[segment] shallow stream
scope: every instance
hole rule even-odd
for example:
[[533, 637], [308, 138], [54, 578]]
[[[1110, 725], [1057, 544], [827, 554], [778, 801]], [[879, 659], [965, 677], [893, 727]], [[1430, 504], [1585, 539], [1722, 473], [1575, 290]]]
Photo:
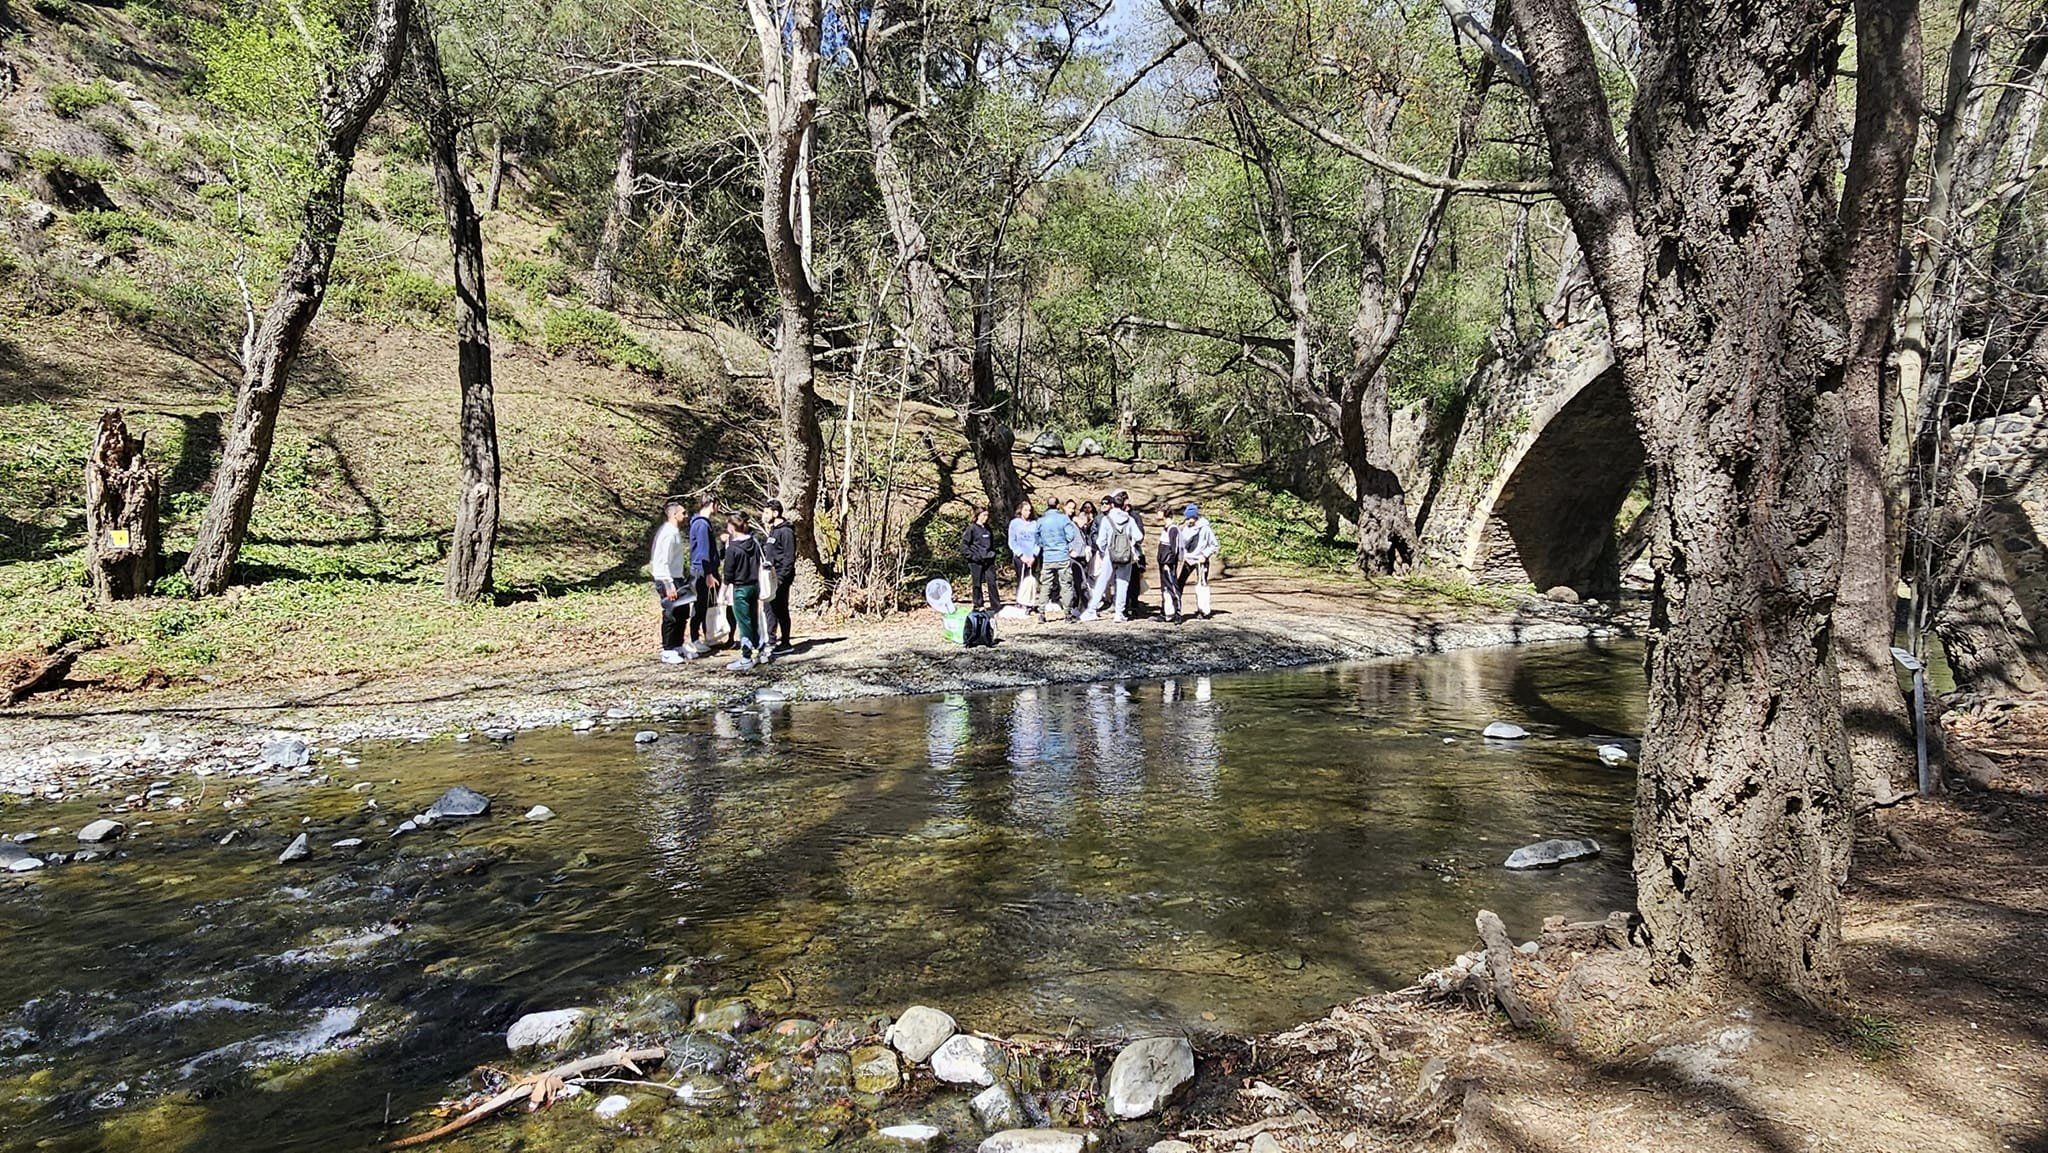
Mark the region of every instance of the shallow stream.
[[[173, 780], [189, 809], [127, 815], [131, 832], [112, 855], [0, 880], [0, 1150], [366, 1149], [390, 1135], [380, 1124], [442, 1099], [473, 1065], [505, 1061], [503, 1030], [519, 1013], [599, 1002], [626, 982], [658, 980], [822, 1018], [934, 1004], [984, 1032], [1248, 1032], [1280, 1028], [1358, 995], [1403, 984], [1470, 945], [1474, 910], [1495, 908], [1520, 940], [1549, 913], [1591, 918], [1630, 903], [1627, 831], [1633, 772], [1601, 765], [1593, 750], [1618, 735], [1632, 749], [1641, 714], [1640, 649], [1621, 644], [1480, 651], [1298, 671], [1038, 688], [963, 696], [769, 704], [661, 725], [659, 742], [635, 744], [638, 725], [372, 747], [315, 761], [329, 783], [255, 786], [231, 809], [218, 781]], [[1599, 838], [1606, 855], [1558, 870], [1511, 874], [1500, 863], [1516, 845], [1564, 834]], [[0, 834], [58, 828], [25, 848], [66, 850], [93, 812], [81, 806], [0, 808]], [[393, 837], [393, 826], [457, 783], [492, 797], [489, 817]], [[1528, 741], [1483, 741], [1478, 730], [1496, 718], [1524, 724]], [[279, 865], [278, 852], [302, 830], [314, 848], [308, 860]], [[522, 819], [534, 804], [558, 814], [544, 823]]]

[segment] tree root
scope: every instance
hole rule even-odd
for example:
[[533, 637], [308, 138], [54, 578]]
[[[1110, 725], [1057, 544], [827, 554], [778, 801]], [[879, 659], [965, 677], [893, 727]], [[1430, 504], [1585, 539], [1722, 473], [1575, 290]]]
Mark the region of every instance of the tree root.
[[1537, 1023], [1537, 1017], [1527, 1006], [1514, 988], [1512, 960], [1515, 950], [1500, 918], [1491, 911], [1481, 910], [1477, 915], [1476, 924], [1486, 951], [1486, 962], [1492, 981], [1493, 995], [1513, 1025], [1519, 1029], [1529, 1029]]
[[568, 1063], [522, 1079], [446, 1124], [428, 1132], [401, 1139], [384, 1145], [385, 1151], [414, 1148], [463, 1130], [517, 1102], [532, 1097], [541, 1106], [551, 1101], [564, 1084], [583, 1074], [609, 1068], [624, 1068], [638, 1074], [640, 1065], [658, 1063], [665, 1055], [665, 1050], [658, 1048], [631, 1050], [622, 1048]]

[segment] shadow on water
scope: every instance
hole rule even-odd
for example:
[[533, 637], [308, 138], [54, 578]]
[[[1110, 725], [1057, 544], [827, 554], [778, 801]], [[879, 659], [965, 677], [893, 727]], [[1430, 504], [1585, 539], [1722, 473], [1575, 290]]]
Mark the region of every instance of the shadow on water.
[[[1363, 992], [1400, 985], [1466, 944], [1475, 907], [1496, 908], [1523, 937], [1546, 915], [1595, 916], [1631, 901], [1626, 861], [1631, 777], [1598, 764], [1589, 732], [1632, 731], [1642, 695], [1635, 651], [1570, 648], [1461, 654], [1288, 672], [1027, 688], [996, 693], [753, 706], [678, 722], [654, 745], [635, 745], [632, 728], [365, 748], [359, 767], [324, 760], [332, 785], [259, 787], [244, 810], [196, 803], [191, 820], [137, 828], [114, 859], [58, 866], [0, 889], [0, 928], [10, 952], [0, 983], [0, 1149], [170, 1149], [229, 1143], [310, 1149], [371, 1144], [384, 1114], [422, 1110], [474, 1065], [503, 1058], [503, 1028], [521, 1012], [604, 1002], [610, 989], [655, 972], [690, 990], [745, 995], [777, 1009], [830, 1017], [936, 1003], [983, 1030], [1259, 1030], [1280, 1027]], [[1545, 874], [1508, 873], [1498, 865], [1515, 845], [1559, 834], [1593, 834], [1611, 847], [1604, 859]], [[456, 782], [482, 789], [497, 805], [485, 821], [393, 837], [392, 826]], [[1512, 715], [1538, 734], [1520, 745], [1478, 740], [1480, 726]], [[277, 852], [302, 829], [316, 846], [309, 862], [280, 867]], [[73, 828], [90, 814], [49, 809], [12, 824]], [[519, 819], [535, 803], [559, 814], [545, 823]], [[1519, 713], [1531, 692], [1554, 712]]]

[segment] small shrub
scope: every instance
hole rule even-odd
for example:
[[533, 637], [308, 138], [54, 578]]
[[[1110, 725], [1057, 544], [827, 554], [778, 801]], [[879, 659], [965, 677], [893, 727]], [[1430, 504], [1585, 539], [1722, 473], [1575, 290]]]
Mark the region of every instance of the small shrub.
[[514, 258], [507, 262], [503, 274], [507, 282], [521, 291], [532, 304], [540, 307], [549, 296], [567, 296], [574, 290], [574, 280], [568, 267], [563, 261], [547, 258], [534, 259]]
[[390, 173], [385, 183], [382, 199], [382, 208], [388, 220], [416, 234], [425, 234], [441, 226], [442, 215], [437, 192], [431, 177], [415, 170], [397, 169]]
[[592, 308], [574, 307], [552, 311], [544, 320], [542, 335], [542, 348], [551, 355], [570, 353], [610, 364], [658, 375], [664, 368], [658, 354], [626, 333], [619, 319], [613, 314]]
[[171, 239], [169, 233], [157, 221], [123, 210], [87, 210], [74, 213], [69, 219], [71, 225], [80, 235], [116, 253], [131, 253], [140, 242], [165, 243]]
[[454, 296], [452, 287], [430, 277], [406, 268], [399, 268], [388, 274], [378, 286], [377, 305], [383, 310], [394, 315], [418, 315], [437, 316], [452, 303]]
[[118, 95], [117, 91], [101, 77], [86, 84], [57, 83], [48, 89], [46, 98], [52, 110], [60, 117], [77, 118], [86, 112], [112, 102]]
[[104, 183], [116, 179], [118, 172], [111, 162], [97, 157], [77, 157], [47, 149], [37, 149], [30, 154], [29, 160], [31, 167], [41, 174], [52, 177], [67, 174], [76, 178]]

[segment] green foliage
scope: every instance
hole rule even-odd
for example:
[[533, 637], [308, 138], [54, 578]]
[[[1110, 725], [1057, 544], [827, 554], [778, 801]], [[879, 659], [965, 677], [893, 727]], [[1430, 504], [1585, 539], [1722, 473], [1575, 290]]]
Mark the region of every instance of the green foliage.
[[108, 104], [117, 98], [118, 92], [103, 78], [96, 78], [85, 84], [60, 83], [50, 86], [45, 96], [52, 110], [60, 117], [75, 118], [92, 109]]
[[32, 168], [46, 176], [68, 175], [83, 180], [105, 183], [113, 182], [119, 173], [111, 162], [97, 157], [78, 157], [48, 149], [36, 149], [30, 153], [29, 161]]
[[664, 370], [659, 354], [628, 334], [615, 314], [588, 307], [571, 307], [550, 311], [544, 320], [541, 337], [543, 349], [550, 355], [573, 354], [605, 363], [658, 375]]
[[1211, 518], [1227, 559], [1240, 562], [1246, 559], [1283, 563], [1305, 568], [1338, 571], [1349, 570], [1355, 562], [1354, 550], [1324, 535], [1325, 521], [1320, 508], [1288, 492], [1249, 482], [1229, 494], [1222, 510]]
[[290, 10], [279, 0], [254, 0], [234, 7], [218, 24], [204, 23], [193, 26], [193, 42], [205, 67], [199, 95], [221, 113], [226, 137], [223, 159], [238, 183], [284, 218], [310, 177], [321, 124], [319, 93], [323, 70], [338, 63], [347, 51], [347, 41], [333, 18], [336, 0], [311, 0]]
[[503, 274], [505, 280], [520, 291], [530, 303], [537, 307], [543, 305], [549, 296], [570, 296], [576, 287], [570, 268], [563, 261], [545, 257], [534, 259], [514, 257], [504, 263]]
[[437, 191], [432, 176], [414, 169], [400, 168], [391, 172], [386, 179], [382, 196], [382, 208], [387, 219], [410, 232], [423, 235], [443, 228], [443, 218]]
[[0, 541], [0, 556], [17, 559], [38, 555], [58, 540], [68, 540], [82, 527], [84, 512], [78, 472], [89, 450], [94, 431], [89, 424], [41, 402], [10, 405], [0, 423], [0, 508], [9, 509], [6, 539]]
[[161, 224], [147, 217], [119, 209], [80, 211], [69, 216], [69, 223], [79, 234], [115, 253], [131, 253], [140, 242], [167, 243], [171, 236]]

